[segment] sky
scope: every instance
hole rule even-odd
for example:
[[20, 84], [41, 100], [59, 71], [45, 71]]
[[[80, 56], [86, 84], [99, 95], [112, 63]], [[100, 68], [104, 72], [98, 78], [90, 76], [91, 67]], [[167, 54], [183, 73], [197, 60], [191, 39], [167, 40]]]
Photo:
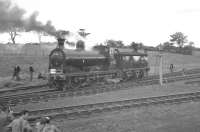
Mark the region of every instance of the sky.
[[[49, 20], [51, 20], [53, 25], [58, 29], [63, 29], [68, 30], [73, 32], [77, 32], [79, 28], [84, 28], [87, 32], [92, 33], [86, 38], [87, 45], [91, 46], [97, 43], [101, 43], [108, 39], [121, 40], [128, 45], [133, 41], [137, 42], [141, 42], [146, 45], [155, 46], [159, 44], [170, 40], [170, 35], [176, 32], [182, 32], [188, 36], [188, 40], [194, 42], [196, 47], [200, 47], [200, 5], [198, 0], [11, 0], [15, 3], [27, 11], [27, 16], [35, 11], [39, 12], [38, 20], [44, 23]], [[21, 36], [21, 37], [16, 39], [16, 41], [27, 41], [27, 36], [26, 38]], [[31, 37], [29, 35], [29, 40], [33, 41], [37, 41], [36, 35]]]

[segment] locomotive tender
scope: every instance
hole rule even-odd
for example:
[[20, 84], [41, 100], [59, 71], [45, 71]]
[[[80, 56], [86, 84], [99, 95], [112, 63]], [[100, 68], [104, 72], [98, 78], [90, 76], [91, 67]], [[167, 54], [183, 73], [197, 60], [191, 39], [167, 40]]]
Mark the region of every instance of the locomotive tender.
[[110, 78], [114, 79], [119, 77], [121, 80], [125, 80], [133, 78], [141, 78], [147, 75], [149, 69], [147, 59], [147, 53], [142, 53], [136, 52], [131, 49], [123, 48], [113, 48], [105, 46], [100, 46], [100, 49], [96, 51], [88, 51], [76, 49], [76, 50], [65, 49], [64, 46], [65, 39], [58, 38], [58, 46], [52, 50], [49, 56], [49, 86], [62, 89], [78, 87], [98, 82], [106, 81], [106, 79]]

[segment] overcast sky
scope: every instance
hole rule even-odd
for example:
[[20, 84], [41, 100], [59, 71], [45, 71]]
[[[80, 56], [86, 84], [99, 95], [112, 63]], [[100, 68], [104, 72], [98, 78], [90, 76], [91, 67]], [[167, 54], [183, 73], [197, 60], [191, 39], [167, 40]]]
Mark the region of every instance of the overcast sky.
[[25, 9], [28, 13], [27, 15], [31, 14], [34, 10], [39, 12], [38, 20], [39, 20], [45, 23], [47, 20], [51, 20], [53, 25], [58, 29], [64, 29], [76, 32], [79, 28], [83, 28], [92, 34], [88, 36], [87, 40], [90, 45], [93, 43], [106, 41], [104, 40], [109, 39], [121, 40], [128, 44], [132, 41], [141, 42], [147, 45], [152, 45], [154, 46], [169, 40], [169, 35], [170, 35], [176, 32], [182, 32], [188, 36], [188, 40], [194, 42], [200, 48], [200, 5], [198, 0], [130, 0], [12, 0], [15, 2], [21, 7]]

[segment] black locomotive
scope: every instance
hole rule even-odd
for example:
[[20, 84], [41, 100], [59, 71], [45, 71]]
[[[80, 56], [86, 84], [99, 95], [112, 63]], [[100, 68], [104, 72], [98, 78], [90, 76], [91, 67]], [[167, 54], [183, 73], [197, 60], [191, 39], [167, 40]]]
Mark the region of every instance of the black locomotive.
[[49, 56], [49, 85], [54, 87], [61, 88], [67, 88], [82, 87], [91, 84], [99, 82], [106, 82], [107, 79], [111, 79], [120, 78], [121, 80], [125, 80], [135, 78], [142, 78], [147, 75], [149, 69], [147, 59], [147, 54], [143, 53], [136, 52], [131, 49], [123, 48], [111, 48], [106, 46], [102, 46], [96, 51], [87, 51], [78, 49], [74, 50], [65, 49], [64, 46], [65, 39], [58, 38], [58, 47], [52, 50]]

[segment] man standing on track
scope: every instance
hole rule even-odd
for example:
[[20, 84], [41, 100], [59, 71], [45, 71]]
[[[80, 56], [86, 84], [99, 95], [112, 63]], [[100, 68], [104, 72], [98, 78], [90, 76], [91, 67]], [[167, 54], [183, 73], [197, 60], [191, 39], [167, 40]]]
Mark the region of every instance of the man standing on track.
[[174, 70], [174, 65], [172, 64], [170, 64], [170, 72], [172, 73]]
[[29, 67], [30, 76], [30, 80], [31, 82], [33, 78], [33, 74], [34, 70], [32, 66]]
[[20, 81], [20, 76], [19, 76], [21, 69], [19, 65], [17, 65], [16, 70], [16, 77], [17, 79], [15, 80]]

